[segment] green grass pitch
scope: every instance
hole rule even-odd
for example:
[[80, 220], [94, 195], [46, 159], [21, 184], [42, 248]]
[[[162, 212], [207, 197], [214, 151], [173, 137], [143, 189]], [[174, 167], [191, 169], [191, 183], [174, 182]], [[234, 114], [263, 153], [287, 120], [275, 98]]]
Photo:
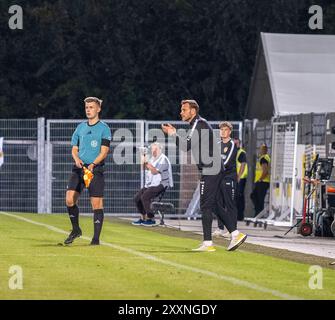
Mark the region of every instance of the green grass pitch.
[[[215, 253], [192, 252], [191, 249], [199, 245], [199, 239], [188, 238], [182, 231], [173, 234], [158, 232], [150, 228], [136, 227], [116, 219], [105, 219], [101, 240], [103, 244], [99, 246], [89, 246], [89, 241], [93, 231], [92, 217], [81, 217], [80, 222], [84, 237], [77, 240], [70, 246], [60, 246], [71, 227], [67, 215], [7, 214], [0, 213], [0, 299], [149, 299], [175, 299], [179, 300], [190, 299], [335, 299], [335, 269], [331, 267], [322, 269], [322, 289], [311, 289], [308, 284], [312, 275], [308, 272], [311, 264], [294, 261], [241, 249], [234, 252], [227, 252], [225, 246], [218, 246]], [[19, 265], [23, 271], [23, 288], [14, 290], [9, 288], [9, 280], [13, 275], [8, 272], [12, 265]]]

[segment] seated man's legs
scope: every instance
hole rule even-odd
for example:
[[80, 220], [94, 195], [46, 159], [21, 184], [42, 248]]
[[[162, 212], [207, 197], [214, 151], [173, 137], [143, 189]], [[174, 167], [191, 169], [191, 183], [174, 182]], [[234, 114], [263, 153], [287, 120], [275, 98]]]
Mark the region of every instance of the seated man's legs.
[[134, 197], [134, 201], [138, 211], [142, 216], [142, 219], [145, 214], [145, 213], [143, 205], [141, 198], [146, 189], [147, 188], [143, 188], [139, 190]]
[[148, 188], [142, 193], [141, 198], [142, 206], [143, 204], [144, 211], [148, 219], [152, 219], [154, 218], [154, 214], [151, 210], [151, 203], [153, 198], [154, 198], [164, 190], [163, 184], [162, 186], [161, 184], [159, 185], [154, 187], [150, 187]]
[[134, 201], [138, 211], [141, 215], [140, 219], [131, 223], [134, 225], [141, 225], [142, 222], [146, 220], [146, 216], [142, 201], [142, 199], [141, 198], [146, 189], [147, 188], [143, 188], [139, 190], [134, 197]]

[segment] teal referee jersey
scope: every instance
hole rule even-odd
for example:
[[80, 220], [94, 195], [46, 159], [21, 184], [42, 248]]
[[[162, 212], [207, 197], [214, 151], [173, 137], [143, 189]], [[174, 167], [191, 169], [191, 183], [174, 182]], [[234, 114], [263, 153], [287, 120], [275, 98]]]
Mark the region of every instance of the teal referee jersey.
[[108, 125], [100, 120], [95, 124], [90, 126], [87, 121], [82, 123], [78, 125], [72, 136], [71, 143], [72, 146], [78, 146], [79, 150], [78, 157], [86, 164], [91, 164], [97, 157], [100, 153], [102, 145], [110, 147], [111, 137], [111, 131]]

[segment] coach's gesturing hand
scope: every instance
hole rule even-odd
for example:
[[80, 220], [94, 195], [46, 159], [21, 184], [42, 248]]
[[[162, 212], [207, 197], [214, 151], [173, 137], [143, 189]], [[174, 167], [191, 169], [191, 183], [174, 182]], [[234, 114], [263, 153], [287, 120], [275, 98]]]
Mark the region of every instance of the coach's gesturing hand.
[[161, 126], [164, 133], [168, 134], [170, 136], [176, 134], [176, 128], [170, 124], [162, 124], [162, 126]]

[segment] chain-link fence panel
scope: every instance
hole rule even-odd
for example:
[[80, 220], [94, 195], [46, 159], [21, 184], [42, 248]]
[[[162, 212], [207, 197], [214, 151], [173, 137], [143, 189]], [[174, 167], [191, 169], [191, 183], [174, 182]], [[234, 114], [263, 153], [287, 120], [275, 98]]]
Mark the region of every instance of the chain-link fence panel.
[[[138, 148], [144, 144], [144, 122], [135, 120], [104, 120], [109, 126], [112, 133], [111, 152], [105, 162], [105, 185], [104, 208], [106, 213], [115, 214], [135, 214], [136, 212], [133, 197], [141, 185], [141, 168], [138, 160], [139, 156]], [[70, 142], [73, 133], [78, 124], [85, 120], [47, 120], [47, 162], [48, 166], [47, 171], [47, 187], [48, 201], [47, 212], [58, 213], [66, 212], [65, 200], [65, 196], [68, 180], [70, 176], [73, 165]], [[93, 212], [88, 198], [88, 193], [85, 188], [79, 200], [80, 212], [87, 213]], [[124, 147], [124, 151], [119, 150]]]
[[272, 152], [271, 161], [271, 172], [270, 195], [270, 207], [268, 219], [268, 223], [272, 222], [277, 225], [292, 226], [297, 212], [300, 210], [299, 204], [295, 203], [296, 187], [297, 163], [297, 148], [298, 126], [298, 122], [288, 123], [281, 122], [277, 123], [273, 123]]
[[[0, 120], [0, 138], [3, 137], [3, 163], [0, 169], [0, 200], [1, 210], [28, 212], [35, 212], [62, 213], [66, 212], [65, 198], [68, 180], [71, 174], [73, 163], [70, 143], [72, 135], [78, 124], [85, 120], [49, 120], [45, 122], [44, 118], [30, 120]], [[176, 147], [161, 130], [162, 121], [120, 120], [103, 120], [110, 126], [112, 134], [111, 151], [105, 163], [105, 188], [104, 207], [106, 213], [118, 215], [137, 215], [133, 198], [136, 193], [144, 184], [144, 177], [140, 162], [140, 149], [154, 140], [155, 130], [158, 136], [155, 140], [164, 143], [165, 151], [171, 162], [173, 169], [174, 187], [168, 190], [165, 199], [173, 203], [178, 214], [185, 214], [196, 189], [199, 176], [196, 166], [192, 163], [190, 154], [178, 151]], [[79, 204], [81, 213], [88, 213], [92, 212], [86, 188], [80, 197]], [[242, 122], [233, 122], [233, 136], [241, 138], [242, 132]], [[189, 130], [189, 125], [180, 121], [170, 122], [180, 129]], [[220, 140], [218, 122], [211, 122], [218, 142]]]
[[43, 170], [44, 166], [44, 144], [44, 118], [37, 119], [0, 119], [0, 136], [2, 138], [2, 164], [0, 167], [0, 210], [8, 211], [35, 212], [39, 212], [39, 200], [44, 201], [39, 197], [43, 196], [42, 187], [44, 174]]
[[[177, 148], [174, 140], [166, 135], [164, 135], [161, 129], [162, 121], [146, 121], [146, 128], [145, 141], [147, 145], [155, 141], [163, 145], [164, 149], [163, 151], [169, 159], [172, 165], [174, 187], [168, 190], [164, 196], [164, 201], [171, 202], [174, 206], [178, 215], [185, 215], [185, 213], [189, 216], [197, 216], [199, 212], [199, 197], [194, 193], [199, 193], [197, 189], [199, 178], [199, 172], [192, 158], [191, 152], [183, 152]], [[233, 126], [232, 137], [242, 138], [242, 122], [231, 122]], [[183, 129], [186, 131], [190, 130], [190, 126], [186, 123], [181, 121], [164, 121], [175, 126], [177, 130]], [[214, 130], [215, 138], [218, 142], [220, 141], [219, 126], [220, 121], [209, 121]], [[196, 200], [190, 204], [192, 198]]]

